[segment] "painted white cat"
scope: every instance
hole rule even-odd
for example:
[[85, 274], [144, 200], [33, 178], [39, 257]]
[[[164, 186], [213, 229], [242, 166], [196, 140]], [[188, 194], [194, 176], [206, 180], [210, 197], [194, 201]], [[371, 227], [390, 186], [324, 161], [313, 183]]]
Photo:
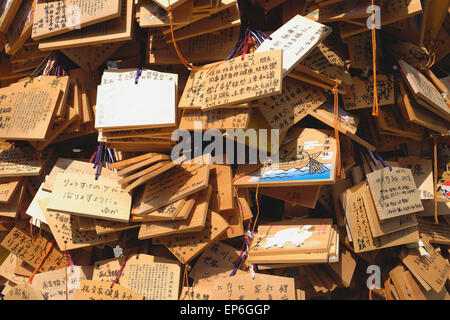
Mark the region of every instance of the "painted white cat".
[[304, 225], [306, 226], [300, 227], [290, 228], [279, 231], [273, 236], [267, 239], [267, 241], [265, 245], [265, 249], [268, 249], [272, 247], [277, 247], [282, 248], [286, 242], [290, 242], [295, 244], [298, 247], [304, 244], [305, 241], [314, 234], [308, 230], [313, 226], [309, 225]]

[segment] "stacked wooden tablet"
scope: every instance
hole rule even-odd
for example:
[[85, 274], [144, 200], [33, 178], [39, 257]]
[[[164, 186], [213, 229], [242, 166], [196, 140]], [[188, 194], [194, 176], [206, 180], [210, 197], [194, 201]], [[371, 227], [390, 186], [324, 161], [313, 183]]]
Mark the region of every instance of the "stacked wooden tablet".
[[450, 194], [449, 109], [450, 0], [393, 0], [387, 1], [351, 0], [0, 0], [0, 299], [59, 300], [168, 300], [233, 299], [249, 300], [290, 299], [449, 299]]

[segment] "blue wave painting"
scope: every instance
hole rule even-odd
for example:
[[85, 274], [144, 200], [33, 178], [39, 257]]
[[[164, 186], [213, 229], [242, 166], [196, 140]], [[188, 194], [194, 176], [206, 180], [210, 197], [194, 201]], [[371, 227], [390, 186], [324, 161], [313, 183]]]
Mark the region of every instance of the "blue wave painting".
[[[315, 180], [330, 179], [332, 166], [333, 165], [329, 164], [324, 165], [328, 170], [322, 173], [309, 174], [309, 167], [307, 166], [300, 168], [292, 168], [288, 170], [275, 170], [277, 171], [266, 170], [261, 178], [261, 182], [287, 181]], [[258, 182], [260, 176], [257, 176], [250, 179], [249, 182]]]

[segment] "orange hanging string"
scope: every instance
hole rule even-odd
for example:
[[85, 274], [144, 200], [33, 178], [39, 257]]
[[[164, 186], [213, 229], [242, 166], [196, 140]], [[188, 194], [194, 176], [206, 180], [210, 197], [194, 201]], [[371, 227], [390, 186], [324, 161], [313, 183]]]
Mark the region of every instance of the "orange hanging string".
[[187, 287], [187, 295], [190, 296], [189, 293], [189, 292], [191, 289], [191, 288], [189, 284], [188, 270], [189, 272], [191, 267], [187, 264], [185, 264], [184, 272], [183, 277], [183, 282], [182, 289], [184, 290], [185, 287]]
[[253, 236], [256, 226], [259, 216], [260, 212], [258, 196], [259, 194], [259, 190], [260, 184], [262, 177], [267, 165], [267, 162], [265, 162], [260, 174], [256, 190], [256, 196], [257, 214], [255, 220], [253, 224], [252, 231], [252, 239], [254, 239]]
[[341, 160], [340, 145], [339, 132], [338, 128], [339, 124], [339, 112], [338, 114], [339, 108], [338, 86], [338, 82], [336, 80], [336, 82], [333, 89], [334, 99], [334, 128], [336, 143], [337, 151], [336, 149], [337, 155], [336, 154], [337, 160], [337, 166], [336, 170], [338, 179], [341, 175]]
[[32, 284], [33, 279], [36, 274], [43, 264], [53, 248], [55, 244], [53, 240], [48, 248], [48, 245], [47, 248], [43, 257], [43, 258], [39, 264], [37, 265], [29, 279], [25, 287], [30, 283]]
[[225, 61], [218, 62], [218, 63], [208, 67], [198, 67], [194, 66], [189, 62], [185, 59], [177, 45], [174, 35], [173, 22], [173, 18], [171, 5], [170, 0], [168, 0], [168, 9], [170, 25], [171, 35], [173, 44], [176, 52], [180, 60], [184, 66], [191, 70], [198, 71], [211, 69], [223, 63]]
[[373, 66], [373, 97], [374, 95], [373, 102], [373, 108], [372, 115], [374, 116], [378, 116], [379, 105], [378, 102], [377, 78], [377, 58], [376, 53], [377, 55], [376, 40], [375, 15], [374, 4], [374, 0], [371, 0], [372, 8], [372, 44]]
[[434, 190], [435, 188], [434, 201], [435, 219], [435, 223], [438, 224], [439, 224], [437, 214], [437, 192], [438, 194], [437, 187], [438, 174], [437, 161], [437, 137], [435, 136], [433, 136], [434, 148]]

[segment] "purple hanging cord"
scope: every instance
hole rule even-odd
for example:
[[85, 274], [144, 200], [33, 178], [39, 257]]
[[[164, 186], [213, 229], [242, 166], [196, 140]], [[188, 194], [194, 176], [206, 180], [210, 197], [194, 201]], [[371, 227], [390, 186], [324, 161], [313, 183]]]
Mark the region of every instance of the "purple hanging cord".
[[140, 66], [137, 70], [137, 72], [135, 80], [135, 84], [138, 84], [139, 79], [142, 74], [142, 69]]
[[100, 176], [100, 172], [102, 165], [102, 157], [105, 146], [105, 144], [104, 143], [100, 143], [98, 150], [95, 157], [94, 164], [94, 168], [96, 168], [95, 180], [98, 180], [99, 174]]
[[376, 170], [379, 170], [379, 168], [376, 160], [372, 151], [370, 150], [368, 150], [368, 154], [369, 154], [376, 168]]
[[244, 32], [241, 32], [240, 37], [237, 43], [231, 53], [225, 60], [227, 61], [233, 58], [234, 56], [240, 48], [244, 45], [246, 39], [249, 41], [250, 36], [258, 48], [264, 41], [266, 39], [272, 40], [272, 38], [265, 33], [259, 30], [252, 30], [251, 28], [247, 27]]
[[375, 155], [380, 161], [383, 165], [385, 167], [389, 167], [390, 171], [392, 171], [392, 166], [388, 165], [377, 152], [374, 152]]
[[230, 277], [234, 276], [242, 264], [245, 260], [248, 254], [249, 249], [252, 242], [252, 240], [253, 236], [251, 231], [249, 230], [246, 231], [247, 237], [248, 238], [244, 237], [243, 247], [242, 245], [242, 247], [240, 257], [236, 264], [235, 265], [230, 275]]

